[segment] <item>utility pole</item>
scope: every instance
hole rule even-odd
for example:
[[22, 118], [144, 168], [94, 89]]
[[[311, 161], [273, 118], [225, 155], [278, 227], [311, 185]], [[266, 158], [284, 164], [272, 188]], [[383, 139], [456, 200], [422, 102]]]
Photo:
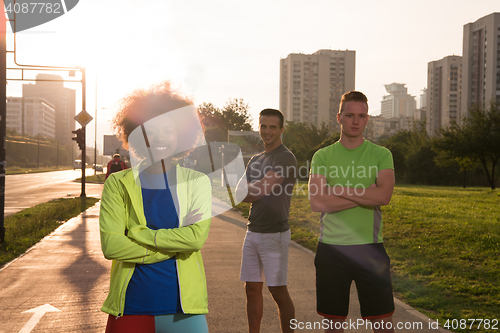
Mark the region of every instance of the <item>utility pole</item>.
[[37, 139], [38, 143], [37, 144], [37, 169], [41, 168], [40, 167], [39, 164], [40, 166], [40, 135], [38, 132]]
[[80, 162], [81, 162], [82, 178], [82, 191], [80, 197], [86, 197], [85, 190], [85, 173], [86, 169], [85, 162], [85, 146], [86, 142], [85, 137], [85, 127], [84, 125], [79, 129], [71, 132], [77, 136], [71, 139], [77, 141], [77, 143], [82, 152], [82, 156]]
[[97, 77], [96, 75], [95, 92], [95, 120], [94, 118], [95, 125], [94, 152], [94, 175], [96, 175], [97, 157], [97, 148], [96, 144], [97, 136]]
[[[82, 111], [74, 118], [82, 127], [78, 130], [72, 132], [78, 136], [72, 139], [77, 141], [82, 153], [81, 163], [82, 163], [81, 169], [82, 171], [82, 189], [80, 197], [86, 197], [85, 188], [86, 157], [86, 126], [93, 118], [87, 113], [86, 108], [86, 73], [85, 68], [79, 68], [82, 74]], [[80, 134], [77, 133], [80, 132]]]
[[[82, 152], [82, 170], [81, 185], [82, 183], [81, 189], [81, 193], [80, 197], [86, 197], [85, 188], [86, 179], [85, 181], [86, 165], [86, 130], [85, 132], [86, 126], [82, 126], [84, 142]], [[86, 109], [86, 75], [85, 68], [81, 68], [82, 76], [82, 110], [85, 111]]]
[[[80, 197], [86, 197], [85, 189], [86, 179], [85, 181], [86, 165], [86, 140], [84, 140], [84, 144], [81, 151], [82, 151], [82, 160], [81, 158], [82, 164], [82, 168], [81, 187], [81, 193]], [[85, 127], [84, 125], [82, 128], [83, 134], [84, 139], [86, 135]]]
[[0, 0], [0, 6], [2, 6], [2, 13], [0, 16], [0, 213], [0, 244], [4, 242], [5, 236], [4, 218], [5, 198], [5, 166], [6, 152], [5, 148], [6, 128], [6, 20], [4, 10], [4, 1]]

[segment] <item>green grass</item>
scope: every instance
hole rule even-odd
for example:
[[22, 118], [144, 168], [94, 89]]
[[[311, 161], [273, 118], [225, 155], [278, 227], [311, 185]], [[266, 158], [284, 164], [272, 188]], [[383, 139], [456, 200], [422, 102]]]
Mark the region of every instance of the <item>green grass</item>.
[[[396, 296], [416, 308], [443, 324], [449, 319], [500, 319], [500, 193], [484, 188], [431, 187], [401, 185], [396, 187], [390, 205], [383, 208], [385, 246], [391, 258], [393, 285]], [[316, 249], [319, 232], [319, 213], [311, 212], [307, 196], [307, 184], [301, 182], [295, 186], [291, 204], [289, 223], [292, 231], [292, 239], [313, 251]], [[248, 216], [249, 204], [243, 203], [237, 206], [244, 216]]]
[[[88, 183], [104, 183], [106, 175], [98, 172], [96, 175], [88, 176], [85, 177], [85, 182]], [[73, 181], [77, 182], [81, 182], [81, 178], [78, 178]]]
[[385, 245], [392, 261], [394, 289], [403, 300], [441, 322], [447, 319], [474, 319], [479, 318], [500, 319], [500, 197], [498, 192], [483, 188], [472, 188], [397, 186], [390, 205], [383, 209]]
[[79, 214], [96, 203], [99, 200], [95, 198], [87, 198], [83, 200], [79, 198], [71, 199], [58, 199], [29, 208], [8, 216], [4, 220], [4, 225], [6, 229], [5, 240], [3, 244], [0, 244], [0, 267], [17, 257], [44, 237], [49, 234], [64, 222]]

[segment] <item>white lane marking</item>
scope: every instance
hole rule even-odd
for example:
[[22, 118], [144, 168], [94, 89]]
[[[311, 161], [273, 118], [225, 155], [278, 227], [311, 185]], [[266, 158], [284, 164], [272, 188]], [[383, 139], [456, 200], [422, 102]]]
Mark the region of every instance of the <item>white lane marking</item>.
[[34, 313], [33, 315], [25, 325], [19, 332], [20, 333], [30, 333], [40, 320], [46, 312], [59, 312], [60, 310], [54, 307], [49, 304], [47, 304], [22, 312], [25, 313]]

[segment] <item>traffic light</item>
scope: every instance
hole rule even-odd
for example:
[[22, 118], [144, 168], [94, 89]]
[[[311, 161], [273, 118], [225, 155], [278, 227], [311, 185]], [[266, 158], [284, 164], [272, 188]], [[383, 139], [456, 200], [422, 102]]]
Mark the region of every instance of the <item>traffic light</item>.
[[76, 134], [76, 137], [73, 137], [72, 140], [74, 140], [77, 142], [80, 149], [83, 150], [83, 149], [85, 145], [85, 134], [82, 128], [80, 128], [80, 129], [72, 131], [73, 134]]

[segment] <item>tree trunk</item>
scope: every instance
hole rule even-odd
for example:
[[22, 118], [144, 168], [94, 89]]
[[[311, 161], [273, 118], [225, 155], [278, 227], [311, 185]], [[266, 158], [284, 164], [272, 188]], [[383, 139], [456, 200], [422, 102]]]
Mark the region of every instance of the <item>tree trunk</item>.
[[495, 190], [496, 189], [495, 178], [495, 167], [498, 160], [499, 159], [493, 160], [493, 157], [492, 159], [492, 183], [493, 185], [492, 190]]
[[[496, 189], [495, 188], [494, 175], [494, 173], [491, 177], [488, 169], [486, 157], [483, 156], [479, 158], [482, 163], [485, 171], [486, 172], [487, 180], [492, 190]], [[494, 165], [493, 163], [493, 167], [494, 169]]]

